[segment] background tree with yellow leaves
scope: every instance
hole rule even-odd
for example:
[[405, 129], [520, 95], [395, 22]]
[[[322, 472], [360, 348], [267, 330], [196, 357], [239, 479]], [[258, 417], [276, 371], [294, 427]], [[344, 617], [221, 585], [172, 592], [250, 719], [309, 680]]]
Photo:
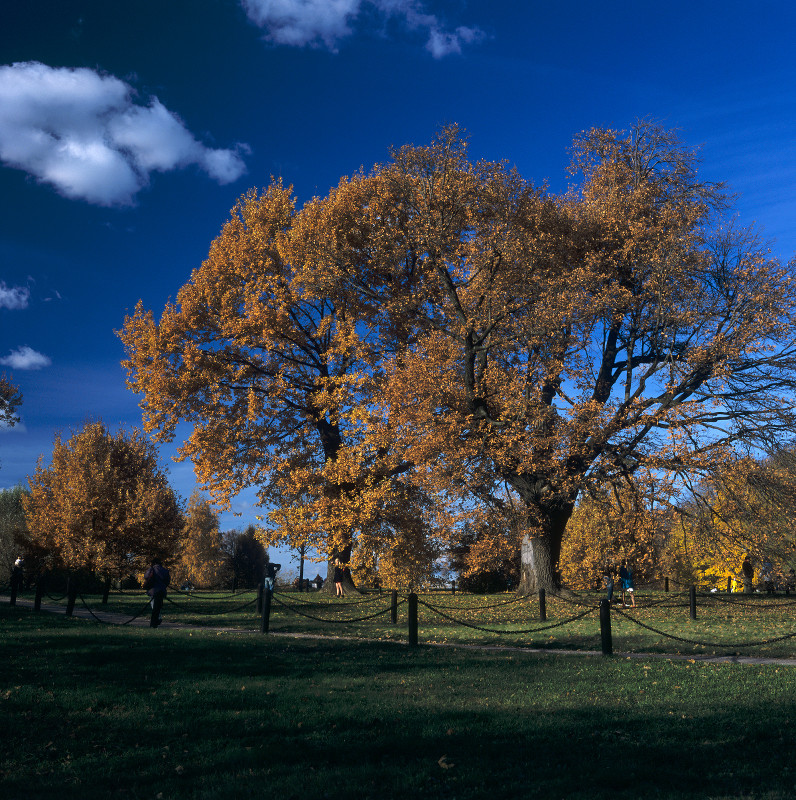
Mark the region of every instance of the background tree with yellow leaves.
[[50, 567], [84, 571], [120, 579], [144, 570], [153, 556], [169, 562], [175, 554], [183, 526], [183, 518], [178, 501], [159, 465], [154, 445], [139, 431], [111, 433], [102, 422], [89, 422], [65, 441], [56, 436], [49, 466], [41, 458], [34, 475], [29, 478], [29, 492], [23, 499], [29, 539], [33, 546], [46, 555]]
[[194, 492], [190, 498], [184, 514], [184, 525], [180, 539], [177, 559], [173, 573], [173, 583], [180, 585], [187, 581], [197, 588], [209, 588], [219, 585], [225, 576], [225, 555], [222, 550], [222, 535], [220, 530], [218, 513], [214, 510], [209, 500], [202, 498], [198, 492]]
[[741, 564], [748, 553], [759, 579], [765, 560], [771, 563], [774, 575], [796, 566], [796, 457], [791, 449], [784, 449], [771, 456], [757, 460], [750, 457], [741, 458], [694, 486], [691, 501], [683, 505], [681, 512], [672, 522], [668, 543], [677, 577], [683, 582], [696, 582], [726, 589], [727, 578], [738, 586], [742, 585]]
[[570, 520], [562, 547], [560, 566], [563, 584], [576, 589], [591, 589], [602, 588], [605, 569], [611, 566], [616, 567], [626, 558], [633, 571], [634, 579], [637, 586], [656, 581], [671, 574], [671, 562], [669, 534], [675, 512], [668, 503], [661, 503], [650, 489], [631, 482], [606, 486], [592, 494], [581, 497]]

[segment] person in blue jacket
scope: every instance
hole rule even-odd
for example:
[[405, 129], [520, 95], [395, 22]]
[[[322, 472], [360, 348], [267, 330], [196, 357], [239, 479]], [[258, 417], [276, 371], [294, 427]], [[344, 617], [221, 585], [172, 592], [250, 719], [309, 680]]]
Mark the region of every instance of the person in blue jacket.
[[632, 570], [628, 565], [627, 560], [623, 559], [620, 566], [619, 575], [623, 607], [627, 607], [626, 594], [632, 602], [632, 607], [635, 607], [634, 586], [633, 581]]

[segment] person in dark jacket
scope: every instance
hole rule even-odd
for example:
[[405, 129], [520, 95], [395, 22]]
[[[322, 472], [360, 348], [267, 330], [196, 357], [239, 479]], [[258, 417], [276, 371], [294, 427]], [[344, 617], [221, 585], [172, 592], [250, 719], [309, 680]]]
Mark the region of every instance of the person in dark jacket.
[[749, 554], [746, 554], [741, 569], [743, 577], [744, 591], [746, 593], [752, 593], [753, 589], [754, 569], [751, 562]]
[[343, 565], [339, 560], [335, 560], [334, 565], [334, 580], [336, 593], [336, 597], [343, 597], [344, 595], [343, 589], [344, 571]]
[[162, 621], [162, 607], [167, 592], [167, 588], [170, 582], [170, 574], [168, 569], [164, 567], [159, 559], [153, 559], [151, 565], [147, 570], [144, 576], [144, 587], [151, 599], [150, 603], [152, 608], [152, 612], [150, 620], [150, 627], [157, 627]]

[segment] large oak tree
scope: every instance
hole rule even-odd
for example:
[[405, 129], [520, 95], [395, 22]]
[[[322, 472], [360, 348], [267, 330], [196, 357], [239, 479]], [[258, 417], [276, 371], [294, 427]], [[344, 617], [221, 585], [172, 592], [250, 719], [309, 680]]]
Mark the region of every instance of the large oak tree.
[[243, 198], [202, 266], [157, 323], [142, 307], [126, 322], [124, 334], [132, 387], [143, 394], [148, 427], [168, 438], [182, 419], [194, 427], [183, 453], [194, 460], [204, 481], [223, 499], [249, 483], [261, 486], [261, 500], [296, 510], [294, 523], [321, 531], [337, 549], [350, 546], [350, 532], [378, 527], [409, 493], [407, 481], [436, 502], [436, 519], [458, 502], [500, 502], [499, 485], [520, 501], [524, 523], [522, 589], [557, 588], [560, 547], [578, 496], [585, 490], [632, 479], [638, 484], [706, 470], [733, 457], [736, 442], [762, 446], [793, 429], [794, 279], [766, 250], [754, 233], [726, 223], [729, 199], [721, 187], [699, 178], [697, 157], [670, 132], [643, 121], [627, 133], [594, 129], [577, 138], [573, 148], [575, 186], [563, 196], [550, 195], [502, 163], [469, 161], [466, 144], [456, 127], [444, 129], [429, 147], [401, 147], [386, 164], [347, 179], [297, 212], [281, 184]]
[[200, 482], [222, 507], [245, 486], [258, 486], [261, 505], [275, 510], [272, 538], [292, 546], [311, 546], [335, 559], [350, 561], [353, 531], [382, 530], [380, 510], [392, 504], [391, 476], [401, 471], [389, 460], [389, 449], [372, 439], [377, 426], [369, 411], [370, 398], [378, 391], [378, 366], [382, 344], [376, 331], [357, 325], [368, 313], [368, 300], [331, 282], [333, 274], [313, 271], [320, 240], [328, 234], [330, 222], [323, 204], [311, 203], [298, 215], [289, 189], [276, 181], [263, 192], [250, 191], [237, 203], [205, 260], [157, 321], [140, 304], [120, 335], [127, 347], [131, 389], [142, 393], [145, 427], [161, 441], [171, 440], [180, 421], [193, 429], [181, 448], [181, 457], [192, 459]]

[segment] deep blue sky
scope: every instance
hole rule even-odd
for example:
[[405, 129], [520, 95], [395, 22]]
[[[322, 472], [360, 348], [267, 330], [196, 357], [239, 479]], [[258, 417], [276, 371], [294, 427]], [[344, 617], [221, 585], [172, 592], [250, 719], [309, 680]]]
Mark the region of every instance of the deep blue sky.
[[[204, 257], [239, 194], [278, 175], [294, 186], [300, 203], [338, 183], [339, 177], [387, 158], [390, 145], [427, 143], [441, 125], [457, 121], [469, 134], [473, 158], [508, 159], [527, 178], [560, 191], [566, 186], [567, 150], [575, 133], [593, 126], [625, 127], [645, 115], [680, 129], [684, 142], [702, 148], [704, 177], [728, 182], [737, 193], [740, 218], [761, 225], [783, 261], [796, 253], [796, 59], [796, 5], [790, 2], [628, 2], [460, 0], [37, 0], [3, 1], [0, 5], [0, 365], [24, 393], [21, 425], [0, 434], [0, 488], [26, 481], [41, 453], [48, 459], [55, 431], [75, 430], [86, 418], [101, 418], [109, 427], [141, 425], [136, 398], [125, 388], [117, 330], [139, 298], [158, 314]], [[161, 448], [174, 487], [186, 498], [194, 488], [192, 467], [169, 463], [173, 449]], [[255, 521], [250, 493], [235, 503], [241, 517], [222, 516], [224, 529]]]

